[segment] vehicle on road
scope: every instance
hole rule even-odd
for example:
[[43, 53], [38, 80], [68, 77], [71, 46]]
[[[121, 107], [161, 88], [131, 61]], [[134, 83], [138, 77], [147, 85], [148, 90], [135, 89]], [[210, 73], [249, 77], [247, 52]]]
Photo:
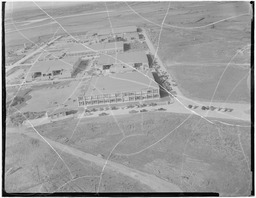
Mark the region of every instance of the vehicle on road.
[[159, 108], [158, 111], [165, 111], [167, 110], [163, 108]]
[[119, 109], [115, 106], [111, 107], [112, 110], [117, 110]]
[[132, 110], [130, 111], [128, 112], [130, 113], [138, 113], [140, 111]]
[[135, 108], [134, 107], [133, 105], [129, 105], [128, 107], [127, 105], [127, 109], [131, 108]]
[[98, 115], [101, 116], [105, 116], [110, 115], [104, 112]]

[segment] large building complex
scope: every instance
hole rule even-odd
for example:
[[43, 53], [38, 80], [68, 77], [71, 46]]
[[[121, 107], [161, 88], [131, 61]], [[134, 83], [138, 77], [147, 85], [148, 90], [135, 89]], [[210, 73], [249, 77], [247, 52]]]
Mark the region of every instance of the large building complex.
[[144, 70], [148, 68], [149, 68], [148, 59], [145, 52], [143, 51], [135, 51], [137, 52], [118, 53], [115, 57], [115, 55], [110, 56], [110, 55], [101, 54], [97, 62], [98, 67], [103, 70], [118, 71], [133, 70], [133, 68], [136, 69], [140, 69]]
[[146, 74], [138, 72], [129, 72], [125, 73], [119, 73], [108, 76], [104, 76], [98, 77], [93, 78], [89, 87], [87, 91], [84, 95], [78, 97], [78, 106], [87, 106], [108, 104], [130, 102], [131, 102], [156, 99], [160, 98], [159, 87], [155, 81], [152, 73]]
[[100, 53], [104, 53], [111, 54], [116, 52], [118, 53], [123, 52], [124, 45], [123, 42], [112, 42], [110, 43], [98, 43], [86, 46], [80, 43], [75, 43], [71, 44], [67, 52], [66, 51], [66, 56], [81, 56], [93, 54]]

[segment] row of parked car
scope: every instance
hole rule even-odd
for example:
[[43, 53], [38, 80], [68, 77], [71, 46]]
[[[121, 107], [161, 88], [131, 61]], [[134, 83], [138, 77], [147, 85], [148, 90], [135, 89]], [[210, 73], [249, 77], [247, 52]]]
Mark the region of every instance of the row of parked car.
[[[234, 110], [231, 108], [225, 108], [210, 106], [201, 106], [201, 109], [204, 110], [208, 110], [215, 111], [216, 110], [222, 112], [231, 112]], [[194, 105], [188, 105], [188, 108], [192, 109], [196, 109], [200, 106]]]
[[[148, 112], [148, 110], [144, 109], [138, 111], [137, 110], [133, 110], [129, 111], [129, 113], [133, 113], [144, 112]], [[156, 111], [166, 111], [166, 109], [162, 108], [158, 108], [160, 109], [156, 109]]]

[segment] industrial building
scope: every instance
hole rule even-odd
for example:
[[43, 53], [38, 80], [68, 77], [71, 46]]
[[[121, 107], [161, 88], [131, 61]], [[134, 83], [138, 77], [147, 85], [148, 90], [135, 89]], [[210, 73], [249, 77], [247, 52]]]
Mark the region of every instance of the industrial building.
[[104, 53], [111, 54], [116, 52], [118, 53], [123, 52], [124, 46], [123, 42], [113, 42], [109, 43], [98, 43], [86, 46], [82, 45], [83, 44], [75, 43], [71, 44], [66, 53], [66, 56], [81, 56], [93, 54], [95, 55], [95, 53]]
[[73, 70], [73, 66], [74, 65], [70, 64], [64, 60], [60, 59], [57, 59], [55, 60], [41, 61], [37, 62], [33, 65], [32, 65], [28, 75], [26, 81], [32, 81], [36, 79], [41, 80], [45, 79], [62, 78], [70, 78]]
[[115, 57], [115, 55], [109, 56], [110, 55], [101, 54], [96, 63], [97, 63], [98, 67], [103, 70], [109, 70], [110, 72], [119, 71], [124, 71], [136, 69], [144, 70], [150, 67], [149, 66], [147, 55], [144, 51], [137, 51], [135, 52], [118, 53]]
[[125, 73], [119, 73], [108, 76], [102, 76], [93, 78], [87, 91], [84, 95], [78, 97], [78, 106], [87, 106], [109, 104], [117, 103], [134, 102], [139, 101], [156, 99], [160, 98], [159, 87], [155, 81], [153, 76], [151, 72], [147, 74], [142, 73], [138, 72], [129, 72]]

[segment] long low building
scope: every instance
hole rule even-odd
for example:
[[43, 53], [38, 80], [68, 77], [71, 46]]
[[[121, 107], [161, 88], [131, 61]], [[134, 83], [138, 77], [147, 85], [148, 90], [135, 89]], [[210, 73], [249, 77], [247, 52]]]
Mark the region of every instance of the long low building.
[[66, 56], [81, 56], [90, 54], [101, 53], [105, 53], [109, 54], [117, 52], [118, 53], [123, 52], [124, 47], [124, 43], [122, 42], [113, 42], [109, 43], [98, 43], [86, 46], [82, 45], [84, 44], [75, 43], [71, 44], [68, 48], [68, 51], [66, 52]]
[[87, 91], [83, 96], [78, 96], [78, 106], [88, 106], [108, 104], [130, 102], [156, 99], [160, 98], [159, 86], [155, 81], [152, 73], [145, 74], [138, 72], [129, 72], [127, 73], [119, 73], [107, 76], [102, 76], [93, 78]]
[[73, 65], [63, 59], [57, 59], [55, 60], [41, 61], [37, 62], [33, 65], [32, 65], [30, 70], [26, 79], [26, 81], [32, 81], [36, 79], [43, 79], [62, 78], [70, 78], [73, 70]]
[[149, 68], [148, 59], [146, 53], [143, 51], [138, 51], [134, 52], [131, 52], [119, 53], [115, 56], [116, 55], [108, 56], [110, 55], [101, 54], [97, 61], [97, 64], [100, 69], [105, 70], [121, 70], [119, 69], [133, 70], [133, 68], [138, 69], [143, 68], [141, 69], [145, 69]]

